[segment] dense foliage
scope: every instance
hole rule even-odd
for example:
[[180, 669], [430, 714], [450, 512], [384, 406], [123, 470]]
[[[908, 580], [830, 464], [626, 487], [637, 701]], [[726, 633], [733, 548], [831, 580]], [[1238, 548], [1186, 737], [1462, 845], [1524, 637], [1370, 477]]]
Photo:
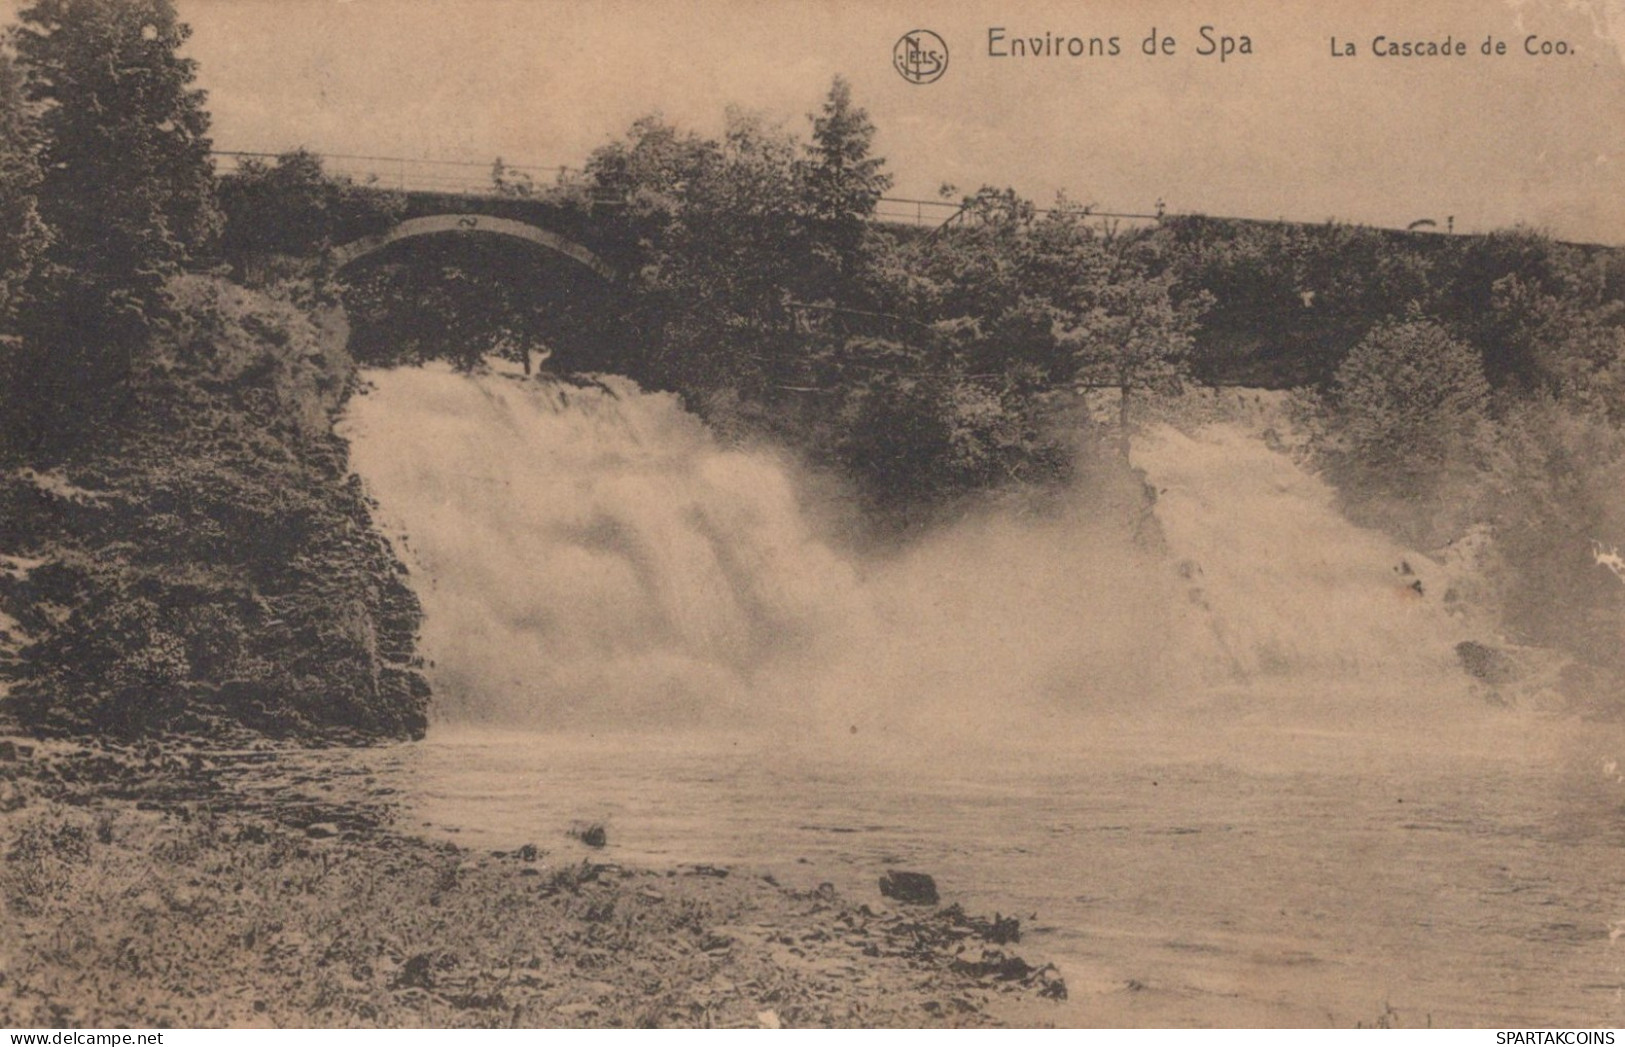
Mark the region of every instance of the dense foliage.
[[1518, 390], [1618, 386], [1619, 380], [1591, 373], [1615, 366], [1625, 298], [1625, 251], [1561, 243], [1524, 228], [1479, 236], [1443, 236], [1331, 224], [1316, 226], [1179, 216], [1166, 219], [1156, 232], [1176, 279], [1175, 297], [1207, 294], [1213, 298], [1192, 351], [1195, 374], [1204, 380], [1281, 388], [1328, 385], [1344, 357], [1378, 324], [1418, 314], [1437, 323], [1481, 355], [1486, 376], [1495, 388]]
[[1178, 388], [1203, 295], [1173, 299], [1174, 275], [1150, 238], [1103, 236], [1080, 209], [1063, 206], [1043, 212], [1010, 191], [987, 188], [967, 197], [950, 228], [912, 236], [870, 220], [890, 181], [871, 149], [875, 128], [838, 79], [812, 123], [808, 142], [751, 114], [731, 111], [721, 140], [708, 139], [651, 116], [634, 124], [625, 139], [598, 150], [587, 164], [597, 191], [627, 201], [622, 219], [637, 230], [638, 258], [624, 296], [636, 340], [628, 369], [643, 382], [674, 388], [719, 427], [766, 432], [847, 475], [873, 510], [904, 519], [979, 491], [1067, 477], [1079, 451], [1080, 391], [1104, 386], [1120, 390], [1125, 404], [1137, 390]]
[[386, 231], [404, 213], [405, 201], [401, 194], [324, 172], [320, 158], [304, 149], [279, 155], [272, 164], [257, 158], [244, 158], [233, 173], [219, 182], [219, 203], [225, 222], [219, 249], [243, 277], [253, 280], [280, 259], [311, 259], [334, 246]]
[[[18, 303], [26, 283], [51, 236], [39, 214], [38, 191], [42, 175], [37, 150], [37, 131], [25, 105], [21, 75], [10, 57], [0, 52], [0, 329], [8, 333], [15, 331]], [[0, 354], [0, 380], [5, 380], [4, 356]]]
[[197, 63], [178, 54], [191, 29], [179, 22], [170, 0], [35, 0], [19, 12], [20, 27], [15, 40], [29, 100], [39, 106], [43, 176], [40, 194], [43, 216], [55, 233], [52, 261], [78, 278], [137, 293], [156, 293], [157, 284], [211, 241], [218, 228], [204, 92], [193, 87]]
[[1440, 483], [1449, 469], [1483, 460], [1491, 392], [1478, 354], [1430, 321], [1416, 320], [1375, 327], [1339, 365], [1327, 404], [1328, 428], [1335, 436], [1321, 451], [1345, 484], [1370, 483], [1399, 496], [1412, 496]]
[[22, 470], [0, 483], [0, 549], [24, 561], [44, 561], [23, 574], [0, 574], [0, 604], [31, 638], [14, 672], [11, 712], [35, 730], [130, 734], [158, 730], [215, 730], [235, 724], [274, 734], [306, 735], [347, 729], [357, 736], [421, 733], [428, 690], [411, 665], [419, 608], [384, 540], [372, 530], [369, 508], [330, 424], [350, 382], [350, 364], [331, 332], [320, 332], [298, 309], [218, 280], [185, 276], [165, 286], [178, 323], [137, 359], [134, 401], [114, 441], [61, 462], [49, 472]]
[[[15, 67], [0, 61], [0, 543], [0, 716], [41, 733], [258, 732], [306, 737], [399, 737], [422, 733], [428, 688], [413, 664], [419, 608], [387, 543], [372, 528], [369, 508], [331, 423], [354, 377], [339, 331], [318, 329], [300, 308], [186, 271], [213, 259], [220, 224], [202, 93], [192, 87], [195, 65], [177, 54], [188, 33], [168, 0], [36, 0], [20, 10]], [[259, 175], [287, 200], [300, 187], [330, 191], [295, 157]]]
[[42, 454], [101, 437], [119, 424], [135, 355], [156, 324], [165, 323], [163, 283], [208, 246], [218, 229], [204, 93], [192, 87], [196, 63], [177, 54], [190, 30], [177, 20], [171, 0], [36, 0], [21, 9], [14, 39], [26, 107], [7, 118], [32, 120], [38, 169], [37, 209], [50, 233], [48, 247], [26, 275], [26, 307], [16, 311], [21, 339], [10, 378], [12, 437]]

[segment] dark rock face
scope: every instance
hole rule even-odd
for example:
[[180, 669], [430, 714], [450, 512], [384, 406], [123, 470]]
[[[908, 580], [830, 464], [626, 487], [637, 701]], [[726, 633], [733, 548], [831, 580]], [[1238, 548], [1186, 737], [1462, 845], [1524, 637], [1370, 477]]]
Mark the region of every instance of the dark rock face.
[[578, 825], [572, 829], [571, 835], [587, 846], [595, 848], [604, 848], [607, 844], [607, 831], [604, 825], [596, 823], [582, 825]]
[[889, 870], [879, 879], [879, 888], [882, 895], [908, 904], [935, 905], [939, 903], [939, 895], [933, 877], [923, 873], [893, 870]]
[[4, 713], [37, 734], [130, 737], [168, 733], [215, 735], [242, 731], [309, 740], [348, 741], [422, 736], [429, 690], [414, 653], [421, 609], [393, 552], [372, 524], [371, 507], [332, 425], [354, 379], [340, 331], [319, 331], [303, 310], [219, 280], [186, 276], [171, 287], [180, 320], [155, 341], [138, 367], [132, 406], [115, 434], [53, 462], [8, 463], [0, 472], [0, 554], [28, 559], [28, 570], [0, 571], [0, 610], [19, 622], [25, 641], [1, 671], [13, 682]]
[[1475, 678], [1489, 684], [1503, 684], [1515, 682], [1520, 674], [1516, 662], [1501, 650], [1473, 641], [1464, 641], [1456, 645], [1455, 651], [1464, 669]]

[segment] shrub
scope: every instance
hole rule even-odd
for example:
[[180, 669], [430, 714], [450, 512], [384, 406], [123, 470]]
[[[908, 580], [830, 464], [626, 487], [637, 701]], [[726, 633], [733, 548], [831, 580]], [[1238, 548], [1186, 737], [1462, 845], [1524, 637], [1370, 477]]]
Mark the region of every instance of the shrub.
[[1490, 390], [1477, 354], [1433, 322], [1416, 319], [1378, 326], [1365, 337], [1337, 370], [1328, 404], [1329, 414], [1324, 452], [1338, 478], [1378, 492], [1409, 496], [1431, 493], [1451, 474], [1482, 462], [1488, 447]]
[[359, 185], [346, 177], [326, 174], [320, 158], [303, 149], [279, 155], [273, 165], [254, 158], [245, 159], [234, 173], [221, 179], [219, 197], [225, 221], [220, 250], [241, 272], [263, 269], [274, 256], [310, 256], [327, 247], [385, 231], [405, 212], [405, 197], [374, 185]]
[[1583, 666], [1604, 672], [1592, 684], [1625, 694], [1625, 585], [1594, 558], [1597, 545], [1610, 549], [1625, 540], [1625, 433], [1599, 416], [1576, 412], [1551, 397], [1542, 397], [1511, 407], [1503, 423], [1500, 450], [1488, 483], [1499, 565], [1504, 621], [1512, 636], [1524, 642], [1551, 645], [1572, 652]]

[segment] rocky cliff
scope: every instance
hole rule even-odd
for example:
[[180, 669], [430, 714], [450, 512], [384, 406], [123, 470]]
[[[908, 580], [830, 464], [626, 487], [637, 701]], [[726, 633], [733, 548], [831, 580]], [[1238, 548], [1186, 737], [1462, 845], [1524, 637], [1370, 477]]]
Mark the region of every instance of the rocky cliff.
[[49, 461], [18, 461], [0, 475], [0, 676], [9, 692], [0, 701], [5, 716], [34, 733], [122, 736], [249, 732], [311, 741], [421, 736], [429, 690], [414, 660], [420, 608], [392, 551], [373, 526], [371, 508], [332, 424], [355, 380], [339, 321], [322, 322], [289, 301], [210, 277], [188, 276], [170, 285], [173, 311], [135, 367], [128, 404], [110, 438]]

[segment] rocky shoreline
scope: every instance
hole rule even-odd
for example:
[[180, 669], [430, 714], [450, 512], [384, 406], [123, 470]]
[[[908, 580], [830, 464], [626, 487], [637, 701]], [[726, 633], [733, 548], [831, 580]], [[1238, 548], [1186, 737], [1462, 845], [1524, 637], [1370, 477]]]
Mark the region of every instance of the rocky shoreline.
[[393, 826], [389, 799], [358, 763], [331, 775], [311, 772], [321, 760], [287, 761], [283, 750], [259, 742], [228, 751], [173, 744], [93, 748], [12, 738], [0, 741], [0, 1023], [13, 1027], [761, 1027], [1042, 1025], [1067, 989], [1052, 966], [1031, 964], [1011, 950], [1021, 937], [1017, 920], [970, 917], [958, 907], [844, 899], [828, 884], [803, 892], [779, 885], [770, 873], [703, 865], [649, 871], [574, 856], [558, 861], [531, 842], [485, 853], [416, 837]]

